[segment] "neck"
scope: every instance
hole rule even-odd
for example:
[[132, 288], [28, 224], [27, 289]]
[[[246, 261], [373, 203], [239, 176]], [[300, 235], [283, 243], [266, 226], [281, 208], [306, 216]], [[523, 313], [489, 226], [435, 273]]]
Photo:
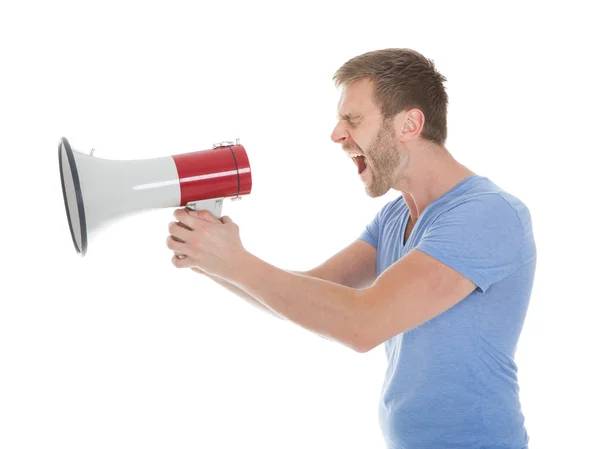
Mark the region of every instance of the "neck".
[[410, 211], [412, 222], [416, 221], [426, 207], [433, 201], [450, 190], [458, 183], [468, 177], [477, 174], [454, 159], [444, 146], [422, 143], [414, 148], [408, 150], [408, 162], [401, 177], [392, 188], [403, 193], [403, 197]]

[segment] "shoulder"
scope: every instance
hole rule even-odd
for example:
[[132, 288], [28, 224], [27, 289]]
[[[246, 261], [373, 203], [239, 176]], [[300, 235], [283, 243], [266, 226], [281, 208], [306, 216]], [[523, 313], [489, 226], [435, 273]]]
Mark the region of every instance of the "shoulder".
[[509, 221], [518, 221], [524, 229], [531, 225], [531, 214], [529, 209], [525, 202], [515, 195], [500, 187], [486, 177], [480, 177], [476, 183], [472, 183], [468, 188], [453, 198], [438, 209], [435, 218], [442, 218], [449, 215], [456, 216], [463, 216], [475, 221], [490, 221], [502, 219]]
[[450, 200], [440, 207], [430, 221], [426, 233], [439, 234], [455, 239], [465, 246], [471, 244], [479, 246], [487, 245], [495, 252], [515, 251], [520, 253], [520, 257], [524, 260], [530, 260], [536, 256], [536, 246], [533, 234], [531, 215], [529, 208], [518, 196], [501, 188], [486, 178], [482, 178], [460, 194]]

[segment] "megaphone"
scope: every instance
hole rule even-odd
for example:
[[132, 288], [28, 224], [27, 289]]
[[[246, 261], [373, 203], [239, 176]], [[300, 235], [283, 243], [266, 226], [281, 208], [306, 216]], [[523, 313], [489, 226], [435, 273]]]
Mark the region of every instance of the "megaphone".
[[252, 188], [252, 177], [250, 163], [245, 149], [236, 138], [236, 143], [227, 141], [214, 144], [211, 149], [141, 160], [112, 160], [99, 158], [93, 155], [94, 149], [89, 155], [72, 149], [67, 139], [62, 136], [58, 146], [59, 165], [64, 203], [71, 235], [76, 250], [82, 257], [86, 254], [90, 240], [105, 227], [126, 216], [149, 209], [184, 206], [193, 210], [209, 210], [216, 218], [221, 218], [223, 201], [227, 198], [237, 200], [250, 193]]

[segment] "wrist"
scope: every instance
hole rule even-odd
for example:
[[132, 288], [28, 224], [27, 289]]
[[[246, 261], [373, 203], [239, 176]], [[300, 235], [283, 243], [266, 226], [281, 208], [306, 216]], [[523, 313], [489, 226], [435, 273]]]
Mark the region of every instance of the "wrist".
[[227, 273], [224, 274], [223, 279], [231, 283], [236, 283], [242, 281], [246, 273], [251, 267], [252, 259], [256, 257], [244, 249], [243, 249], [233, 258], [232, 263], [228, 264], [228, 268]]

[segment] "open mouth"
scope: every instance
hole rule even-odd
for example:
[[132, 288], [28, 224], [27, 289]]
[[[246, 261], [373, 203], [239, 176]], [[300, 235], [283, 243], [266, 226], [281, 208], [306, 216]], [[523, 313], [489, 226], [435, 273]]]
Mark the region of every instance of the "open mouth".
[[353, 162], [357, 165], [358, 169], [358, 174], [360, 175], [365, 170], [367, 166], [366, 159], [364, 156], [360, 155], [355, 155], [357, 156], [352, 156]]

